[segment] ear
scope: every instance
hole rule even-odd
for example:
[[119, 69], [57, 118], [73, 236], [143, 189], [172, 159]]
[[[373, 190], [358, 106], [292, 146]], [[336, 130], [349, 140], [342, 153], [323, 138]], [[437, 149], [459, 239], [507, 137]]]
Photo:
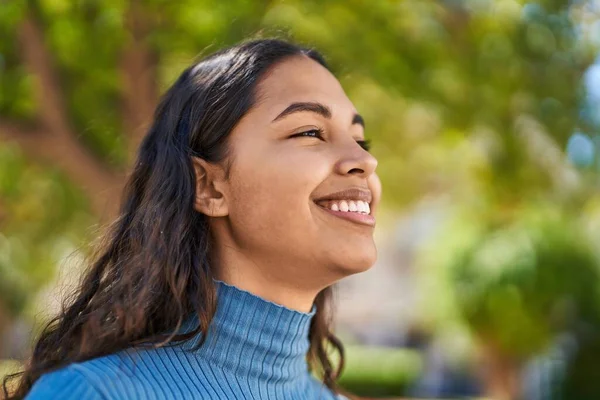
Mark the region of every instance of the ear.
[[228, 215], [228, 207], [225, 192], [226, 187], [225, 172], [221, 166], [216, 164], [210, 163], [203, 159], [192, 156], [191, 158], [196, 178], [194, 205], [195, 210], [211, 217], [220, 217]]

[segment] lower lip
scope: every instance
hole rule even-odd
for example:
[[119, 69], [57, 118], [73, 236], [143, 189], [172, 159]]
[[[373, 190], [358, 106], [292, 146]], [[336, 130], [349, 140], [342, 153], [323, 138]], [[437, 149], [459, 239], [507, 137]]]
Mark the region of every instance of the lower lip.
[[321, 209], [337, 217], [361, 224], [374, 227], [375, 225], [375, 217], [371, 215], [367, 214], [363, 214], [354, 212], [350, 212], [336, 211], [317, 205]]

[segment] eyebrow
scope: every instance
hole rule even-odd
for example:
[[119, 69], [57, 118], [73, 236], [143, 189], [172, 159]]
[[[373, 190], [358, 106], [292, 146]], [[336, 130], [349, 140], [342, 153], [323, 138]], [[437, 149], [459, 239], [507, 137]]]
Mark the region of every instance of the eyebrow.
[[[296, 102], [291, 104], [285, 109], [276, 117], [274, 118], [272, 122], [279, 120], [291, 114], [301, 112], [312, 112], [320, 115], [327, 119], [331, 119], [332, 113], [329, 107], [321, 103], [315, 102]], [[351, 124], [360, 124], [364, 129], [365, 125], [363, 117], [356, 113], [353, 116]]]

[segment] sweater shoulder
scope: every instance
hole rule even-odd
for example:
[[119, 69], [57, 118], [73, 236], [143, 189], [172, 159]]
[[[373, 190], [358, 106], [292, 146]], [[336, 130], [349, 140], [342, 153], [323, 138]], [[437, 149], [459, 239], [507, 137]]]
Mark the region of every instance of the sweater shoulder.
[[107, 399], [101, 392], [75, 364], [67, 366], [51, 372], [46, 373], [37, 379], [25, 398], [27, 400], [36, 400], [58, 398], [68, 400], [76, 400], [85, 399], [96, 400]]
[[148, 354], [141, 356], [129, 350], [124, 350], [119, 352], [80, 362], [72, 363], [60, 369], [42, 375], [35, 383], [26, 399], [46, 399], [50, 398], [71, 399], [108, 399], [118, 398], [126, 392], [131, 391], [136, 392], [140, 387], [148, 384], [144, 377], [153, 375], [152, 367], [140, 359], [147, 358]]
[[[178, 351], [163, 348], [155, 349], [135, 349], [131, 348], [107, 355], [68, 365], [62, 369], [44, 375], [38, 380], [40, 388], [34, 388], [41, 394], [31, 398], [35, 400], [40, 399], [55, 398], [80, 400], [89, 398], [94, 400], [103, 399], [160, 399], [183, 398], [215, 398], [215, 390], [210, 388], [216, 385], [212, 380], [203, 380], [191, 378], [184, 368], [195, 375], [201, 369], [207, 368], [204, 364], [196, 363], [192, 365], [185, 363], [185, 357]], [[75, 376], [75, 382], [90, 392], [90, 395], [71, 395], [70, 390], [61, 388]]]

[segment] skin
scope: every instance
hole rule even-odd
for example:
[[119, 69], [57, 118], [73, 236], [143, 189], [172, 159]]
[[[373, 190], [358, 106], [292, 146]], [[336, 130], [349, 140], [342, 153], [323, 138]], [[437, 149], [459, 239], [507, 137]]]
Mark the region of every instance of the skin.
[[[308, 57], [294, 56], [277, 64], [263, 77], [258, 87], [258, 102], [235, 127], [229, 138], [231, 161], [229, 177], [225, 173], [226, 163], [212, 164], [197, 158], [193, 159], [197, 182], [195, 208], [208, 216], [215, 245], [212, 252], [216, 278], [234, 285], [271, 301], [302, 312], [309, 312], [318, 292], [345, 277], [368, 269], [376, 262], [377, 252], [373, 238], [374, 227], [355, 223], [332, 215], [315, 204], [313, 200], [341, 190], [352, 188], [371, 190], [371, 215], [375, 215], [381, 194], [381, 184], [375, 172], [378, 161], [358, 144], [356, 140], [364, 140], [364, 127], [351, 121], [357, 112], [338, 81], [327, 69]], [[311, 111], [296, 112], [273, 121], [283, 111], [294, 102], [318, 102], [332, 110], [330, 119]], [[324, 129], [323, 140], [313, 137], [290, 137], [295, 134], [318, 128]]]

